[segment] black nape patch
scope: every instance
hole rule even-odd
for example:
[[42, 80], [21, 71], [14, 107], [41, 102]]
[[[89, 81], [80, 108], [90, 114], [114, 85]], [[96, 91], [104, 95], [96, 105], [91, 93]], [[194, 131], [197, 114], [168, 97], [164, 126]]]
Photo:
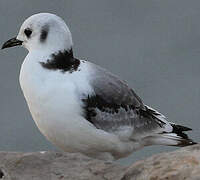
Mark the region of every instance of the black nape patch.
[[77, 71], [80, 64], [80, 60], [77, 59], [73, 57], [73, 52], [71, 48], [70, 50], [66, 50], [62, 52], [60, 50], [58, 53], [54, 54], [52, 54], [52, 58], [48, 60], [46, 61], [48, 62], [40, 62], [40, 63], [42, 66], [43, 67], [50, 70], [61, 70], [63, 72], [68, 72], [73, 73], [71, 72]]
[[49, 26], [48, 25], [44, 25], [42, 28], [41, 32], [40, 39], [41, 42], [45, 42], [45, 41], [47, 38], [49, 30]]

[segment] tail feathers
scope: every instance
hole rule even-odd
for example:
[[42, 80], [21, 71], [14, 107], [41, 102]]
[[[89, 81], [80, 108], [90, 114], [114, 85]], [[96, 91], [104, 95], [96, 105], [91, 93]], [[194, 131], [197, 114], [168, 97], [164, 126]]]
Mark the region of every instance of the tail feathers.
[[178, 125], [171, 123], [171, 125], [173, 128], [172, 133], [177, 135], [177, 136], [179, 140], [178, 139], [178, 143], [179, 144], [175, 145], [181, 147], [195, 144], [198, 144], [191, 139], [187, 137], [189, 136], [183, 132], [186, 131], [190, 131], [193, 129], [184, 126]]
[[197, 143], [192, 140], [187, 137], [189, 136], [182, 131], [189, 131], [193, 129], [179, 125], [171, 124], [173, 128], [172, 131], [173, 132], [165, 132], [151, 136], [145, 138], [145, 141], [147, 145], [152, 145], [152, 144], [156, 145], [160, 145], [175, 146], [182, 147], [197, 144]]

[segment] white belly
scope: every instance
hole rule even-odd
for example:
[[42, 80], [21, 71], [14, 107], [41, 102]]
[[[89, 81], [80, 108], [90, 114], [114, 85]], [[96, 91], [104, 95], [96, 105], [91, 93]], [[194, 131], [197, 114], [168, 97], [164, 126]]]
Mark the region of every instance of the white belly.
[[[84, 118], [83, 115], [80, 98], [81, 95], [77, 92], [77, 83], [80, 86], [82, 82], [73, 82], [72, 78], [68, 73], [68, 76], [56, 71], [52, 72], [47, 70], [44, 70], [36, 64], [37, 67], [31, 66], [31, 75], [28, 68], [23, 63], [20, 75], [20, 83], [26, 100], [30, 111], [35, 122], [40, 130], [51, 142], [59, 147], [65, 151], [72, 152], [82, 152], [88, 154], [92, 154], [98, 151], [111, 151], [117, 148], [119, 140], [116, 136], [97, 129]], [[92, 93], [86, 91], [91, 91], [85, 83], [84, 87], [79, 87], [87, 94]]]
[[57, 145], [61, 146], [65, 145], [66, 147], [68, 143], [71, 144], [70, 139], [73, 132], [77, 126], [77, 120], [80, 119], [80, 105], [76, 103], [75, 99], [76, 99], [74, 95], [68, 90], [64, 91], [64, 89], [59, 87], [55, 88], [51, 87], [43, 87], [45, 88], [29, 86], [30, 87], [23, 88], [24, 95], [26, 99], [29, 109], [34, 120], [41, 132], [51, 141]]

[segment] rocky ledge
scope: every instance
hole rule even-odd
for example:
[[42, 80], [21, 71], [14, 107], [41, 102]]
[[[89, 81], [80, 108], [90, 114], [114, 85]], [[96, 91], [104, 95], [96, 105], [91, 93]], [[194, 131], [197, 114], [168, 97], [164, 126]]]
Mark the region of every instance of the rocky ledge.
[[84, 156], [80, 154], [75, 154], [56, 152], [39, 152], [29, 153], [7, 152], [0, 152], [0, 180], [70, 180], [200, 180], [200, 145], [195, 145], [190, 147], [182, 148], [173, 152], [159, 154], [151, 157], [145, 160], [138, 161], [129, 167], [127, 167], [114, 163], [101, 161]]

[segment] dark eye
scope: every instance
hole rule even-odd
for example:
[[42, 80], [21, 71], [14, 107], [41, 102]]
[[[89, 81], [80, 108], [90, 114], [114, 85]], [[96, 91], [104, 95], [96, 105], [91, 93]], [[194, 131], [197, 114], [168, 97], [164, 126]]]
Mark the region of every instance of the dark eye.
[[25, 29], [24, 31], [25, 35], [29, 38], [31, 36], [32, 32], [32, 30], [30, 29]]

